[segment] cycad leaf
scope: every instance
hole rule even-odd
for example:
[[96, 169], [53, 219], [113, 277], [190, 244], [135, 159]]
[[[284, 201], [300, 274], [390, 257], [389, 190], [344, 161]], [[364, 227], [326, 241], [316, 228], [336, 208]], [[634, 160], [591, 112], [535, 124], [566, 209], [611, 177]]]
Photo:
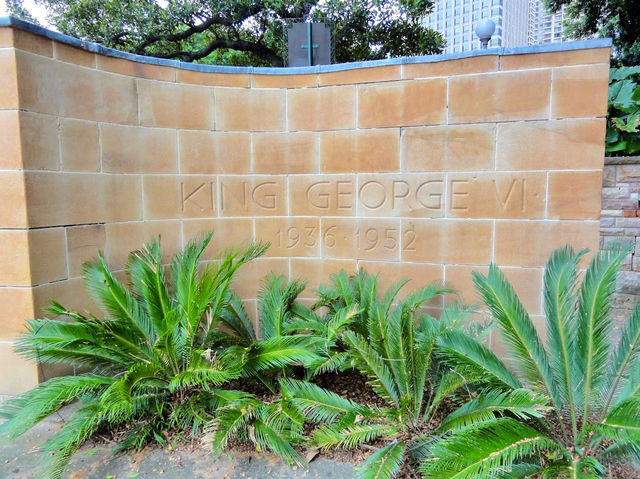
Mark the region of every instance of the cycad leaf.
[[354, 479], [389, 479], [393, 477], [399, 472], [404, 460], [404, 454], [406, 447], [405, 442], [393, 442], [370, 455], [361, 466], [357, 468], [358, 471]]
[[520, 389], [506, 392], [494, 390], [482, 393], [476, 398], [469, 401], [448, 415], [443, 421], [440, 427], [440, 431], [456, 430], [480, 423], [495, 420], [497, 415], [503, 415], [508, 414], [522, 420], [541, 417], [546, 409], [547, 398], [538, 396], [526, 389]]
[[336, 446], [343, 447], [348, 449], [353, 448], [365, 443], [370, 442], [379, 437], [391, 436], [397, 432], [397, 428], [383, 423], [370, 423], [361, 424], [353, 424], [342, 427], [338, 425], [324, 425], [314, 430], [311, 435], [311, 444], [322, 449], [328, 449]]
[[255, 420], [252, 424], [253, 432], [252, 436], [258, 446], [262, 449], [267, 449], [282, 457], [288, 463], [303, 466], [305, 462], [304, 458], [292, 447], [285, 432], [278, 428], [274, 427], [272, 423], [261, 420]]
[[612, 410], [600, 424], [594, 426], [600, 433], [610, 438], [618, 440], [627, 440], [640, 441], [640, 398], [630, 398], [618, 404]]
[[343, 336], [344, 340], [350, 347], [350, 354], [355, 360], [359, 370], [370, 378], [370, 382], [375, 391], [392, 404], [399, 406], [400, 404], [398, 391], [391, 372], [387, 366], [383, 358], [371, 347], [367, 341], [355, 333], [348, 331]]
[[636, 384], [640, 389], [640, 382], [633, 375], [631, 370], [632, 366], [636, 363], [640, 355], [640, 301], [637, 301], [631, 316], [624, 327], [610, 366], [610, 372], [608, 381], [609, 397], [607, 404], [610, 404], [619, 392], [620, 386], [626, 383]]
[[505, 471], [523, 459], [543, 451], [557, 451], [562, 447], [531, 427], [510, 418], [500, 418], [465, 429], [438, 441], [431, 446], [431, 455], [420, 465], [420, 470], [426, 478], [439, 479], [476, 479], [482, 477], [494, 477], [497, 473]]
[[609, 316], [616, 275], [629, 249], [614, 244], [607, 249], [602, 250], [595, 255], [586, 271], [579, 294], [577, 344], [577, 360], [580, 377], [584, 379], [577, 386], [578, 399], [582, 405], [583, 426], [588, 420], [590, 409], [598, 399], [602, 397], [602, 390], [606, 380], [607, 368], [610, 346], [610, 336], [611, 320]]
[[370, 414], [367, 408], [311, 383], [292, 379], [280, 379], [281, 392], [284, 398], [290, 400], [305, 415], [308, 420], [318, 423], [332, 423], [341, 416], [347, 414]]
[[5, 434], [10, 438], [14, 438], [25, 432], [38, 422], [68, 403], [86, 395], [97, 397], [115, 381], [111, 377], [92, 374], [83, 374], [76, 376], [69, 376], [53, 378], [22, 394], [7, 400], [0, 405], [0, 417], [9, 419], [0, 426], [0, 433]]
[[430, 417], [444, 399], [452, 394], [465, 383], [464, 377], [457, 372], [451, 370], [446, 372], [440, 379], [430, 403], [424, 414], [423, 421], [429, 421]]
[[510, 354], [519, 366], [525, 377], [532, 382], [543, 387], [546, 393], [550, 395], [556, 390], [548, 358], [534, 325], [508, 280], [496, 265], [491, 264], [487, 278], [478, 272], [473, 271], [473, 278], [476, 288], [494, 317], [501, 327], [500, 331], [508, 346]]
[[517, 389], [522, 387], [520, 381], [509, 371], [504, 363], [487, 347], [475, 339], [459, 331], [449, 331], [438, 338], [436, 345], [439, 352], [450, 366], [454, 368], [470, 382], [480, 382], [507, 389]]
[[558, 408], [565, 403], [572, 409], [575, 405], [573, 399], [575, 375], [576, 321], [576, 288], [578, 263], [587, 250], [583, 250], [575, 254], [571, 247], [565, 246], [554, 251], [547, 262], [544, 278], [544, 305], [547, 322], [547, 335], [552, 368], [555, 382], [558, 386], [558, 390], [552, 398]]
[[221, 321], [225, 323], [232, 331], [247, 343], [254, 341], [257, 339], [255, 331], [242, 302], [238, 295], [232, 292], [226, 308], [221, 311]]
[[290, 313], [291, 308], [298, 295], [303, 291], [306, 285], [302, 282], [294, 280], [288, 282], [284, 276], [271, 273], [265, 279], [261, 290], [259, 294], [258, 302], [261, 338], [264, 340], [284, 335], [284, 324], [286, 319]]

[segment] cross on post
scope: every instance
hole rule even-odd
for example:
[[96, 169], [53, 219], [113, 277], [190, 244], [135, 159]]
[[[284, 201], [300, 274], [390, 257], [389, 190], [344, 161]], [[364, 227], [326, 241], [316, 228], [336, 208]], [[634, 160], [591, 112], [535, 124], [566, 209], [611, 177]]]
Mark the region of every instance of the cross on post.
[[331, 49], [330, 30], [324, 23], [318, 22], [301, 22], [292, 24], [287, 30], [288, 40], [288, 66], [295, 67], [322, 65], [331, 63]]
[[308, 66], [313, 66], [313, 48], [319, 48], [319, 44], [312, 43], [313, 35], [312, 23], [307, 21], [307, 43], [301, 45], [301, 49], [308, 49]]

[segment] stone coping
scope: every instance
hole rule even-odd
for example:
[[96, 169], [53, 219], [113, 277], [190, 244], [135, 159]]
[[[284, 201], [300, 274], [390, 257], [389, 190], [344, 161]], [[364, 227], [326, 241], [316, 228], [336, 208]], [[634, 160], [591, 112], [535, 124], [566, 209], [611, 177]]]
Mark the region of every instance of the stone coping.
[[490, 55], [514, 55], [579, 50], [583, 49], [608, 48], [612, 46], [612, 40], [608, 38], [555, 43], [550, 44], [513, 47], [495, 47], [467, 52], [408, 57], [400, 57], [388, 59], [306, 67], [240, 67], [216, 65], [197, 64], [134, 54], [121, 51], [106, 47], [100, 44], [81, 40], [19, 19], [11, 16], [0, 17], [0, 27], [13, 27], [88, 51], [111, 57], [121, 58], [137, 62], [178, 68], [188, 70], [216, 73], [247, 73], [279, 75], [322, 73], [391, 65], [422, 63], [430, 63]]
[[623, 165], [636, 164], [640, 164], [640, 156], [621, 156], [617, 157], [605, 157], [604, 165]]

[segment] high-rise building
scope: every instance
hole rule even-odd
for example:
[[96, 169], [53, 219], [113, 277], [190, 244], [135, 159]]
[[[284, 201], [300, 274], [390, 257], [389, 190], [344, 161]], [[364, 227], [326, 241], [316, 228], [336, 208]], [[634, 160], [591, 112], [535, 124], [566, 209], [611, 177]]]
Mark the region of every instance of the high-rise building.
[[508, 47], [553, 42], [562, 40], [562, 11], [557, 14], [549, 14], [544, 7], [543, 0], [435, 0], [433, 12], [424, 19], [425, 25], [443, 34], [447, 44], [445, 49], [447, 53], [468, 51], [480, 48], [479, 41], [475, 33], [475, 27], [479, 20], [489, 18], [497, 25], [489, 46], [504, 46]]

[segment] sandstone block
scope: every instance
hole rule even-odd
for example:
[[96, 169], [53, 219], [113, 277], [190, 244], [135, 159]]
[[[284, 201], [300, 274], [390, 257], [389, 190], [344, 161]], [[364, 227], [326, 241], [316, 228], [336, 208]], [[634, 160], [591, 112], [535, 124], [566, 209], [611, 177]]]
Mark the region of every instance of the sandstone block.
[[5, 228], [23, 228], [27, 227], [26, 191], [25, 188], [24, 173], [16, 171], [0, 171], [0, 185], [3, 185], [0, 189], [0, 225]]
[[322, 173], [379, 172], [388, 172], [399, 171], [399, 129], [389, 129], [324, 132], [320, 134], [320, 167]]
[[491, 261], [493, 236], [492, 229], [492, 221], [478, 220], [412, 219], [402, 221], [402, 261], [454, 264], [486, 264]]
[[318, 169], [316, 154], [316, 134], [308, 132], [297, 132], [293, 133], [255, 133], [252, 138], [253, 152], [253, 172], [261, 174], [286, 174], [317, 173]]
[[387, 217], [443, 217], [445, 213], [445, 176], [440, 173], [422, 174], [364, 174], [358, 176], [358, 216]]
[[320, 239], [320, 220], [317, 218], [284, 217], [286, 218], [257, 218], [255, 221], [255, 235], [257, 239], [272, 243], [266, 255], [276, 257], [319, 257], [321, 244]]
[[246, 88], [250, 86], [250, 75], [244, 74], [219, 73], [203, 72], [181, 69], [176, 69], [177, 81], [179, 83], [193, 84], [207, 86], [238, 87]]
[[96, 54], [59, 42], [54, 42], [54, 57], [58, 60], [76, 65], [92, 68], [96, 68]]
[[322, 284], [328, 283], [331, 275], [336, 274], [343, 270], [350, 274], [356, 273], [357, 267], [356, 261], [352, 259], [335, 259], [291, 258], [291, 278], [301, 278], [307, 280], [307, 284], [306, 288], [301, 294], [301, 298], [305, 298], [316, 299], [314, 292]]
[[80, 277], [82, 274], [82, 267], [85, 262], [94, 260], [97, 256], [98, 251], [104, 251], [106, 242], [105, 224], [94, 224], [92, 225], [71, 226], [66, 228], [67, 254], [70, 278]]
[[549, 172], [549, 192], [547, 216], [553, 219], [600, 219], [601, 199], [599, 192], [602, 184], [602, 171], [569, 171], [567, 172]]
[[252, 89], [230, 88], [215, 88], [215, 108], [216, 114], [215, 129], [221, 131], [283, 131], [285, 127], [285, 91], [276, 89]]
[[362, 128], [389, 127], [394, 126], [434, 125], [446, 123], [446, 96], [447, 85], [444, 79], [429, 80], [415, 80], [407, 82], [392, 82], [384, 84], [366, 85], [358, 87], [358, 126]]
[[145, 176], [143, 180], [144, 200], [144, 219], [149, 220], [208, 217], [217, 216], [217, 182], [215, 177], [183, 176], [157, 176]]
[[0, 299], [3, 303], [3, 307], [0, 311], [0, 338], [3, 340], [12, 340], [25, 331], [25, 319], [36, 317], [33, 302], [33, 294], [31, 288], [18, 288], [2, 287], [0, 290]]
[[403, 79], [427, 78], [429, 77], [463, 75], [478, 73], [494, 72], [498, 70], [499, 58], [497, 55], [482, 56], [459, 59], [447, 61], [416, 63], [408, 63], [403, 65]]
[[100, 168], [100, 158], [99, 131], [97, 123], [70, 119], [60, 119], [60, 152], [62, 163], [62, 169], [66, 171], [98, 171]]
[[293, 216], [355, 216], [357, 206], [357, 184], [355, 175], [301, 175], [289, 178], [288, 185], [290, 211]]
[[97, 68], [106, 71], [138, 78], [142, 78], [154, 80], [159, 80], [169, 82], [174, 82], [176, 77], [175, 68], [138, 62], [130, 60], [102, 55], [96, 55], [97, 61]]
[[2, 151], [2, 155], [0, 155], [0, 169], [7, 170], [17, 170], [23, 168], [21, 148], [20, 123], [20, 113], [16, 110], [0, 110], [0, 129], [3, 133], [0, 137], [0, 151]]
[[37, 385], [39, 381], [38, 372], [38, 368], [36, 364], [21, 357], [13, 351], [13, 343], [9, 342], [0, 342], [0, 376], [2, 379], [0, 382], [0, 394], [5, 395], [17, 395], [27, 391]]
[[220, 215], [225, 217], [238, 216], [283, 216], [287, 214], [285, 183], [284, 177], [278, 176], [269, 176], [235, 177], [219, 177], [219, 195]]
[[181, 172], [189, 174], [244, 174], [249, 173], [251, 164], [251, 137], [249, 132], [220, 132], [188, 131], [178, 131], [179, 139], [180, 163]]
[[313, 87], [317, 86], [317, 75], [315, 74], [304, 75], [300, 74], [290, 75], [271, 75], [253, 74], [251, 78], [251, 86], [254, 88], [294, 88]]
[[575, 65], [580, 65], [608, 63], [609, 61], [610, 52], [608, 48], [597, 48], [591, 49], [551, 52], [530, 54], [508, 55], [501, 56], [500, 61], [500, 70], [512, 70], [529, 69], [549, 67], [559, 67]]
[[19, 104], [18, 93], [17, 68], [16, 55], [14, 50], [10, 49], [0, 50], [0, 69], [3, 73], [2, 77], [0, 80], [0, 109], [19, 109]]
[[449, 186], [450, 198], [448, 216], [462, 218], [543, 218], [545, 214], [546, 196], [546, 176], [545, 172], [533, 173], [462, 173], [449, 174], [447, 178]]
[[33, 170], [60, 170], [60, 159], [58, 139], [58, 123], [56, 118], [46, 115], [41, 115], [28, 112], [20, 112], [20, 137], [22, 145], [22, 161], [24, 169]]
[[165, 82], [138, 80], [138, 91], [140, 106], [140, 117], [141, 125], [159, 127], [198, 130], [211, 130], [214, 126], [214, 102], [212, 89], [206, 87], [183, 85]]
[[496, 127], [492, 125], [457, 125], [453, 126], [443, 126], [403, 128], [401, 135], [401, 162], [403, 171], [477, 171], [493, 169], [495, 150], [495, 137]]
[[558, 68], [553, 70], [553, 84], [551, 114], [553, 118], [581, 117], [606, 117], [609, 73], [609, 65], [608, 60], [606, 64], [600, 64], [584, 66]]
[[496, 169], [501, 170], [553, 169], [601, 169], [603, 164], [605, 124], [603, 119], [582, 119], [578, 120], [542, 121], [519, 123], [507, 123], [498, 125], [498, 133], [496, 163]]
[[365, 83], [382, 82], [394, 80], [399, 80], [401, 77], [401, 65], [390, 65], [386, 66], [362, 68], [322, 73], [318, 75], [318, 82], [320, 86], [350, 84]]
[[542, 119], [548, 118], [551, 83], [551, 70], [537, 70], [524, 72], [510, 72], [454, 77], [449, 80], [449, 123], [466, 123]]
[[146, 243], [155, 241], [160, 235], [163, 255], [163, 263], [167, 265], [172, 255], [180, 249], [181, 243], [181, 234], [179, 221], [146, 221], [144, 222], [112, 223], [105, 225], [106, 242], [105, 247], [105, 258], [109, 267], [115, 270], [122, 270], [127, 262], [130, 252], [139, 249]]
[[567, 244], [571, 245], [576, 252], [584, 247], [596, 252], [599, 244], [599, 221], [564, 222], [560, 221], [497, 221], [495, 233], [495, 262], [500, 266], [543, 267], [552, 251]]
[[213, 236], [211, 242], [205, 251], [204, 258], [211, 259], [219, 256], [226, 250], [237, 250], [248, 246], [253, 241], [253, 220], [249, 218], [216, 218], [214, 219], [186, 219], [182, 222], [183, 244], [185, 245], [193, 239], [200, 238], [208, 232], [213, 231]]
[[337, 86], [331, 87], [295, 89], [287, 92], [287, 105], [288, 127], [289, 131], [310, 130], [337, 130], [355, 128], [356, 110], [356, 86]]
[[102, 165], [103, 171], [113, 173], [170, 173], [177, 172], [177, 146], [176, 133], [169, 130], [139, 127], [110, 125], [101, 125]]

